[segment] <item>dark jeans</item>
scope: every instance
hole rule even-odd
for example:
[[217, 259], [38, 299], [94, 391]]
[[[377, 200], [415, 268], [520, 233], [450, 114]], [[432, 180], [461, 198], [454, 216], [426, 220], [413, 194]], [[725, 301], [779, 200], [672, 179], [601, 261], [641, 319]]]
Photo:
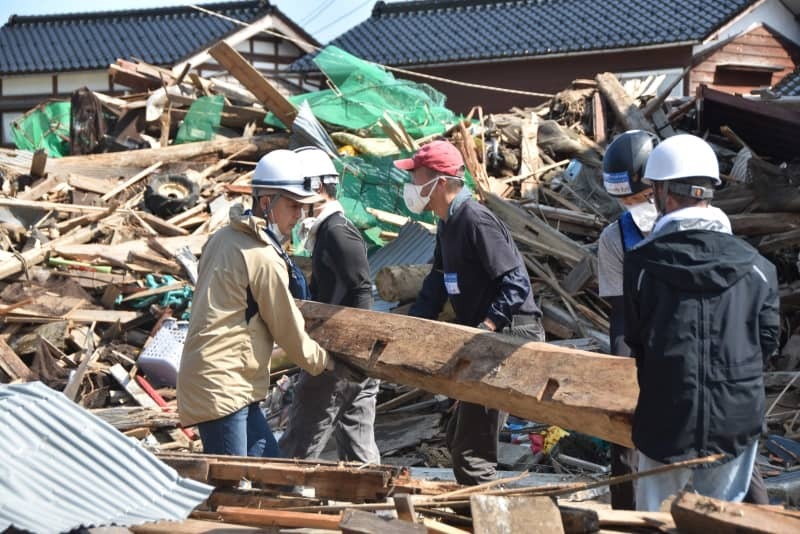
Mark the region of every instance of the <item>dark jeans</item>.
[[282, 457], [281, 452], [263, 413], [256, 402], [252, 404], [222, 418], [198, 424], [198, 427], [203, 445], [204, 454], [264, 457]]
[[[459, 401], [447, 427], [447, 445], [451, 454], [455, 478], [460, 485], [476, 485], [493, 480], [496, 474], [499, 433], [507, 417], [507, 413], [470, 403]], [[529, 316], [515, 317], [511, 324], [500, 331], [501, 334], [533, 341], [545, 341], [545, 333], [539, 318]]]

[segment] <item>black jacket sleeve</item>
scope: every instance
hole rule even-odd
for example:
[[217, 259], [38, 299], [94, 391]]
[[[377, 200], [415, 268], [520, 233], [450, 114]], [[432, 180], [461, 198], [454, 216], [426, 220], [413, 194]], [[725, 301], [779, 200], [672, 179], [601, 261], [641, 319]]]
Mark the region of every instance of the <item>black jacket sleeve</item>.
[[329, 240], [327, 244], [326, 259], [330, 264], [333, 272], [336, 273], [337, 282], [345, 293], [341, 301], [344, 305], [357, 308], [372, 309], [372, 288], [365, 245], [357, 229], [346, 221], [338, 225], [328, 234]]
[[434, 261], [430, 273], [426, 276], [421, 289], [414, 304], [409, 311], [407, 315], [430, 319], [436, 319], [441, 312], [447, 299], [447, 295], [444, 283], [441, 255], [439, 241], [437, 236], [436, 245], [434, 255]]
[[779, 302], [779, 297], [777, 277], [774, 267], [770, 264], [771, 269], [766, 270], [765, 274], [767, 278], [768, 289], [767, 296], [763, 304], [759, 313], [759, 334], [760, 342], [764, 363], [765, 365], [778, 349], [779, 345], [780, 325]]
[[631, 351], [624, 338], [625, 334], [625, 323], [624, 296], [605, 297], [611, 307], [611, 312], [609, 316], [609, 333], [611, 349], [611, 354], [619, 356], [631, 356]]
[[516, 313], [523, 304], [532, 290], [530, 280], [526, 271], [522, 267], [518, 267], [507, 272], [500, 278], [498, 291], [488, 310], [487, 315], [495, 324], [498, 331], [511, 323], [512, 316]]
[[641, 336], [642, 322], [640, 312], [639, 292], [637, 286], [638, 280], [641, 270], [631, 259], [631, 255], [629, 252], [625, 258], [623, 270], [624, 326], [624, 340], [630, 350], [631, 355], [638, 358], [641, 357], [644, 344], [643, 340]]

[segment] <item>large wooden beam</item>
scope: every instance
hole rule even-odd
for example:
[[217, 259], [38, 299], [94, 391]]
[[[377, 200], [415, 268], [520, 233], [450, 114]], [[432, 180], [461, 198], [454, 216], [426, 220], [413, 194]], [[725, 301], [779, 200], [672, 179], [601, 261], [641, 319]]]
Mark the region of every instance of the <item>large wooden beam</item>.
[[47, 162], [47, 172], [52, 175], [68, 178], [71, 173], [94, 178], [115, 178], [119, 176], [131, 176], [145, 168], [159, 162], [165, 164], [189, 161], [196, 159], [207, 159], [222, 158], [238, 152], [238, 159], [256, 160], [271, 150], [288, 147], [288, 136], [284, 134], [267, 135], [188, 143], [166, 147], [76, 156], [69, 156], [62, 158], [50, 158]]
[[606, 72], [597, 74], [595, 78], [598, 84], [598, 88], [609, 104], [616, 117], [626, 130], [635, 129], [639, 129], [654, 132], [653, 124], [647, 119], [641, 109], [635, 104], [634, 100], [630, 97], [614, 74]]
[[506, 411], [518, 416], [575, 430], [631, 447], [631, 418], [638, 394], [634, 360], [597, 354], [543, 343], [535, 343], [481, 331], [474, 328], [398, 315], [328, 305], [307, 301], [298, 301], [310, 335], [328, 350], [372, 376]]
[[297, 114], [295, 107], [257, 70], [242, 56], [225, 41], [221, 41], [209, 50], [209, 54], [221, 65], [227, 69], [231, 75], [241, 82], [244, 87], [251, 91], [260, 102], [289, 128]]

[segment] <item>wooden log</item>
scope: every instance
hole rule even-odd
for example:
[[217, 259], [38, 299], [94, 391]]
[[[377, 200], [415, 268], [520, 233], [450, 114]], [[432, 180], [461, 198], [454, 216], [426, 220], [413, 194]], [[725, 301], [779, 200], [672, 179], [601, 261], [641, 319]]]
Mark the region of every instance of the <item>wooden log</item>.
[[240, 507], [223, 506], [218, 508], [216, 512], [223, 521], [255, 526], [273, 526], [299, 528], [308, 528], [334, 530], [338, 530], [341, 518], [340, 514], [332, 515], [274, 510], [257, 510]]
[[734, 234], [742, 236], [756, 236], [783, 233], [800, 227], [800, 214], [787, 212], [774, 212], [770, 213], [745, 213], [729, 215], [729, 219], [731, 223]]
[[156, 428], [169, 427], [178, 427], [180, 423], [178, 414], [174, 412], [166, 412], [159, 408], [148, 408], [135, 406], [133, 407], [118, 407], [94, 409], [90, 412], [110, 424], [120, 431], [128, 430], [141, 427]]
[[388, 302], [398, 302], [403, 303], [416, 301], [415, 300], [425, 278], [431, 270], [431, 264], [420, 264], [416, 265], [388, 266], [382, 269], [376, 274], [375, 283], [379, 294], [382, 299]]
[[160, 161], [166, 165], [172, 163], [190, 161], [203, 158], [221, 158], [240, 151], [239, 159], [255, 160], [271, 150], [288, 147], [288, 136], [284, 134], [272, 134], [263, 136], [246, 137], [190, 143], [159, 148], [146, 149], [48, 159], [47, 170], [49, 174], [66, 177], [70, 174], [78, 174], [90, 177], [106, 177], [131, 176], [143, 169]]
[[256, 98], [282, 122], [289, 128], [292, 124], [297, 114], [296, 108], [259, 72], [253, 66], [225, 41], [221, 41], [209, 50], [209, 54], [234, 77], [241, 82], [244, 87], [251, 91]]
[[484, 495], [473, 495], [470, 500], [475, 534], [493, 534], [499, 532], [535, 532], [545, 534], [564, 534], [560, 511], [551, 497], [508, 497]]
[[307, 301], [298, 301], [310, 335], [329, 351], [371, 376], [498, 409], [529, 419], [573, 429], [631, 447], [630, 424], [638, 393], [634, 361], [629, 358], [616, 358], [543, 343], [536, 343], [480, 331], [474, 328], [410, 317], [328, 305]]
[[597, 74], [595, 78], [598, 84], [598, 88], [603, 95], [610, 106], [616, 117], [620, 122], [625, 130], [638, 129], [654, 132], [652, 124], [647, 119], [644, 114], [636, 105], [633, 100], [627, 93], [614, 74], [609, 72]]
[[390, 519], [379, 516], [373, 513], [359, 510], [349, 509], [344, 511], [338, 527], [344, 534], [372, 534], [376, 533], [389, 534], [425, 534], [428, 532], [426, 527], [422, 524], [417, 524], [399, 519]]
[[800, 518], [782, 514], [769, 508], [753, 504], [728, 502], [688, 492], [682, 492], [673, 502], [671, 509], [672, 516], [678, 529], [682, 532], [713, 532], [717, 534], [741, 534], [745, 533], [762, 534], [800, 532]]

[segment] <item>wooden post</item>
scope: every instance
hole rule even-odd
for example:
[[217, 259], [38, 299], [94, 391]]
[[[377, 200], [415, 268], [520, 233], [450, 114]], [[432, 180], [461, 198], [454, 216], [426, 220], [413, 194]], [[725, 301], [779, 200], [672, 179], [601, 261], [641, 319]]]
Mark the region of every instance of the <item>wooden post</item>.
[[258, 100], [289, 128], [292, 124], [297, 114], [295, 107], [259, 72], [243, 57], [234, 49], [223, 40], [209, 50], [210, 55], [233, 76], [255, 95]]

